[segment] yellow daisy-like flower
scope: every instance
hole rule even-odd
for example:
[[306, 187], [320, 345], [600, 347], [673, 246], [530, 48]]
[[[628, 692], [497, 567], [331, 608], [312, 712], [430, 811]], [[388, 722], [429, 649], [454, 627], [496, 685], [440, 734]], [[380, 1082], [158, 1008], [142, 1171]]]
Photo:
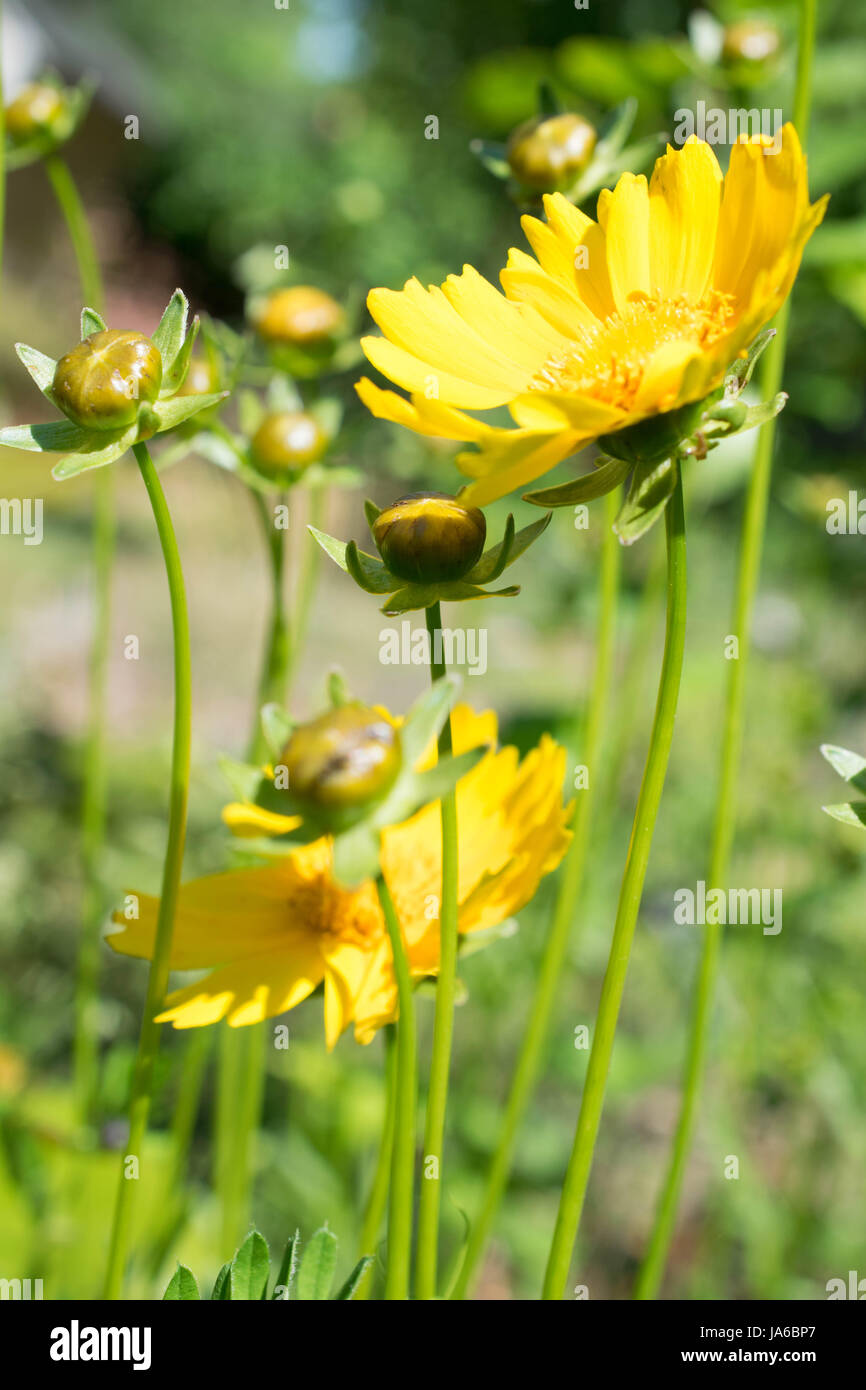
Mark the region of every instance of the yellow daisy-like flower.
[[[470, 442], [476, 448], [458, 455], [457, 465], [472, 481], [461, 497], [480, 506], [532, 481], [595, 439], [702, 399], [721, 383], [726, 369], [777, 311], [790, 291], [807, 240], [823, 217], [827, 199], [809, 204], [806, 160], [794, 127], [786, 124], [777, 154], [767, 137], [744, 138], [733, 147], [726, 177], [709, 145], [696, 138], [658, 158], [651, 179], [626, 173], [599, 197], [596, 223], [557, 193], [545, 198], [546, 223], [527, 215], [521, 222], [537, 259], [513, 249], [501, 277], [504, 296], [469, 265], [438, 288], [410, 280], [401, 292], [375, 288], [368, 298], [370, 312], [385, 336], [364, 338], [366, 357], [389, 379], [412, 393], [410, 401], [363, 378], [356, 390], [373, 413], [424, 434]], [[468, 413], [507, 406], [516, 428], [497, 428]]]
[[[397, 1017], [397, 993], [390, 946], [374, 883], [367, 882], [349, 891], [333, 879], [331, 841], [324, 838], [299, 848], [271, 866], [234, 871], [198, 879], [181, 888], [170, 966], [177, 970], [211, 969], [203, 979], [170, 995], [158, 1019], [185, 1029], [224, 1020], [241, 1027], [282, 1013], [303, 1001], [324, 980], [325, 1038], [330, 1049], [350, 1022], [360, 1043], [371, 1041], [377, 1029]], [[492, 748], [457, 785], [459, 850], [459, 931], [464, 934], [498, 925], [530, 901], [542, 877], [557, 867], [571, 838], [566, 827], [570, 809], [561, 803], [566, 751], [546, 734], [521, 763], [515, 747]], [[438, 901], [441, 890], [441, 827], [439, 802], [426, 805], [410, 820], [382, 831], [381, 864], [400, 922], [412, 975], [417, 978], [437, 974], [439, 957]], [[150, 959], [155, 941], [157, 899], [141, 896], [137, 921], [114, 916], [122, 930], [106, 938], [116, 952]], [[478, 715], [463, 704], [452, 712], [455, 753], [496, 741], [497, 725], [493, 712]]]

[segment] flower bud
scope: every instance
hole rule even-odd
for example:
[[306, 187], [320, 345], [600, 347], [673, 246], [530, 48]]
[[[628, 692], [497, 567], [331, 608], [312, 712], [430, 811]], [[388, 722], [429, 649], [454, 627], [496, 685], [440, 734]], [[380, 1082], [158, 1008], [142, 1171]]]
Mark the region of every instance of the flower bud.
[[107, 330], [91, 334], [58, 361], [53, 382], [54, 397], [60, 409], [74, 422], [86, 428], [111, 430], [122, 429], [136, 422], [141, 404], [157, 400], [162, 380], [162, 362], [158, 349], [150, 339], [134, 331]]
[[486, 538], [486, 522], [483, 512], [474, 507], [467, 507], [446, 493], [411, 493], [400, 498], [377, 517], [372, 527], [374, 540], [388, 569], [399, 578], [420, 584], [441, 583], [457, 580], [469, 572], [481, 556]]
[[549, 117], [536, 117], [520, 125], [512, 133], [507, 144], [507, 159], [514, 177], [525, 187], [546, 191], [566, 188], [587, 167], [596, 143], [596, 129], [583, 117], [575, 113], [564, 113]]
[[297, 286], [274, 291], [269, 295], [256, 318], [256, 326], [261, 336], [270, 343], [306, 347], [321, 345], [339, 334], [345, 319], [341, 307], [330, 295], [312, 286]]
[[728, 64], [763, 62], [772, 57], [778, 52], [780, 45], [780, 35], [775, 25], [764, 19], [744, 19], [725, 27], [722, 50], [722, 61]]
[[35, 83], [24, 88], [5, 110], [5, 128], [11, 140], [17, 144], [23, 143], [50, 130], [64, 111], [64, 101], [62, 93], [57, 87], [47, 83]]
[[267, 414], [251, 440], [251, 453], [258, 470], [269, 477], [277, 477], [284, 472], [300, 472], [322, 456], [328, 446], [328, 437], [315, 417], [307, 412], [282, 411]]
[[339, 706], [293, 732], [280, 759], [288, 774], [288, 790], [293, 798], [325, 811], [342, 811], [361, 808], [385, 795], [396, 778], [401, 760], [399, 731], [379, 712], [356, 703]]
[[190, 361], [183, 383], [176, 394], [184, 396], [215, 393], [221, 389], [217, 371], [207, 359], [202, 357], [193, 357]]

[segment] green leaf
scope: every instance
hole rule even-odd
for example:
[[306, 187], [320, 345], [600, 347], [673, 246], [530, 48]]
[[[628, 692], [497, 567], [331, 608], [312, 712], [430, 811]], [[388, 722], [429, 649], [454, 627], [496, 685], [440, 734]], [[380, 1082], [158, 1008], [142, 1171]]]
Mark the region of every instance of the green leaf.
[[268, 1246], [263, 1237], [257, 1230], [252, 1230], [236, 1253], [231, 1263], [229, 1296], [232, 1301], [259, 1301], [265, 1295], [270, 1271]]
[[15, 343], [15, 350], [19, 358], [32, 377], [40, 391], [51, 399], [51, 394], [57, 363], [54, 359], [23, 343]]
[[366, 519], [371, 530], [382, 510], [370, 499], [364, 500], [364, 510]]
[[327, 687], [328, 697], [333, 708], [337, 708], [346, 704], [350, 698], [344, 675], [339, 669], [334, 669], [329, 672], [327, 679]]
[[185, 336], [169, 370], [164, 370], [159, 395], [160, 399], [172, 396], [181, 387], [186, 376], [194, 344], [198, 335], [201, 321], [195, 316], [190, 330]]
[[236, 797], [241, 801], [254, 801], [262, 780], [262, 773], [260, 768], [231, 759], [221, 754], [218, 758], [218, 764]]
[[178, 288], [173, 293], [152, 338], [160, 353], [163, 367], [163, 376], [167, 377], [171, 372], [176, 357], [185, 339], [188, 311], [188, 301], [182, 290]]
[[362, 1256], [347, 1279], [334, 1297], [334, 1301], [345, 1301], [354, 1299], [355, 1295], [359, 1288], [368, 1270], [374, 1262], [374, 1256]]
[[506, 157], [506, 145], [477, 138], [470, 142], [470, 151], [492, 175], [501, 179], [508, 179], [511, 174], [510, 166]]
[[561, 485], [523, 494], [523, 500], [542, 507], [556, 507], [584, 503], [598, 498], [612, 491], [624, 481], [631, 468], [631, 464], [621, 459], [602, 459], [593, 472]]
[[304, 1254], [297, 1277], [297, 1295], [299, 1300], [308, 1301], [318, 1301], [327, 1300], [332, 1285], [337, 1259], [337, 1238], [325, 1225], [313, 1234]]
[[437, 800], [454, 788], [459, 780], [471, 771], [490, 749], [483, 745], [471, 749], [457, 756], [440, 759], [436, 765], [414, 776], [414, 798], [415, 809]]
[[285, 747], [294, 726], [294, 722], [288, 712], [277, 703], [271, 702], [262, 707], [260, 714], [261, 726], [269, 752], [275, 757], [279, 756]]
[[758, 360], [776, 334], [776, 329], [771, 328], [761, 332], [751, 344], [745, 356], [737, 359], [731, 364], [725, 377], [724, 390], [727, 396], [740, 394], [750, 380]]
[[377, 829], [367, 821], [363, 821], [335, 838], [333, 844], [333, 873], [336, 880], [345, 887], [351, 888], [376, 877], [379, 869], [379, 834]]
[[407, 585], [393, 593], [380, 610], [387, 616], [396, 616], [407, 612], [427, 609], [437, 602], [457, 602], [494, 597], [513, 597], [520, 593], [520, 586], [510, 586], [497, 590], [488, 590], [466, 581], [452, 581], [435, 585]]
[[227, 1301], [230, 1296], [230, 1280], [231, 1264], [227, 1263], [222, 1266], [215, 1281], [211, 1296], [211, 1301]]
[[294, 1234], [287, 1242], [277, 1276], [272, 1299], [280, 1301], [287, 1301], [291, 1298], [297, 1272], [300, 1248], [300, 1231], [296, 1230]]
[[229, 391], [183, 396], [177, 395], [167, 400], [157, 401], [151, 408], [158, 423], [158, 432], [161, 433], [175, 427], [200, 411], [207, 409], [228, 397]]
[[452, 673], [437, 680], [419, 698], [410, 709], [401, 730], [401, 743], [404, 765], [412, 769], [439, 734], [450, 711], [457, 699], [462, 683], [459, 677]]
[[188, 1267], [179, 1263], [177, 1268], [169, 1283], [163, 1296], [163, 1301], [172, 1301], [176, 1300], [187, 1301], [200, 1300], [200, 1295], [195, 1278]]
[[608, 113], [599, 128], [597, 141], [593, 153], [593, 160], [606, 161], [616, 156], [623, 147], [633, 126], [638, 109], [638, 100], [631, 95], [621, 102]]
[[345, 554], [346, 568], [359, 587], [372, 594], [387, 594], [394, 590], [396, 581], [382, 561], [359, 550], [355, 542], [351, 540], [346, 547]]
[[105, 466], [119, 459], [136, 442], [138, 435], [138, 425], [134, 424], [121, 433], [97, 431], [88, 431], [86, 441], [78, 446], [76, 451], [65, 456], [52, 469], [52, 475], [56, 481], [62, 481], [88, 470]]
[[821, 753], [843, 780], [850, 783], [859, 790], [866, 791], [866, 758], [840, 746], [826, 744], [821, 746]]
[[827, 814], [840, 822], [860, 828], [866, 828], [866, 800], [844, 804], [828, 805], [822, 808]]
[[667, 459], [657, 464], [636, 467], [628, 494], [614, 524], [614, 529], [623, 545], [631, 545], [649, 530], [663, 512], [675, 488], [678, 465], [675, 460]]
[[86, 306], [82, 309], [80, 325], [80, 333], [82, 342], [93, 333], [107, 331], [107, 324], [100, 314], [94, 309]]
[[93, 439], [95, 432], [77, 425], [70, 421], [64, 420], [32, 425], [12, 426], [0, 430], [0, 445], [31, 451], [58, 453], [78, 448], [84, 443]]

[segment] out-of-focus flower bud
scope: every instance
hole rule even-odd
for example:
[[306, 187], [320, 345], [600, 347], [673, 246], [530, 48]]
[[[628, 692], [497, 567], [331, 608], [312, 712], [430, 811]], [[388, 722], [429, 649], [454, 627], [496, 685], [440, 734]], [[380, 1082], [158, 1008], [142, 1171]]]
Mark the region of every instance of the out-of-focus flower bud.
[[310, 347], [322, 344], [338, 336], [344, 326], [344, 314], [340, 305], [329, 295], [320, 289], [309, 286], [295, 286], [273, 291], [260, 307], [255, 319], [255, 325], [262, 338], [271, 344]]
[[326, 812], [338, 812], [361, 808], [383, 797], [393, 784], [401, 765], [400, 737], [397, 728], [379, 712], [357, 703], [348, 703], [334, 709], [293, 731], [280, 760], [288, 774], [288, 790], [293, 799]]
[[780, 35], [777, 27], [767, 20], [754, 18], [741, 20], [726, 27], [724, 31], [722, 50], [722, 61], [727, 64], [750, 63], [761, 63], [775, 56], [780, 47]]
[[328, 445], [328, 436], [314, 415], [302, 411], [277, 411], [265, 416], [252, 439], [250, 449], [253, 461], [260, 472], [269, 477], [277, 477], [282, 474], [300, 472], [322, 457]]
[[5, 110], [5, 128], [11, 140], [16, 144], [24, 142], [51, 130], [64, 114], [65, 108], [62, 92], [56, 87], [47, 83], [35, 83], [24, 88]]
[[562, 113], [554, 116], [532, 118], [516, 128], [508, 139], [506, 156], [514, 178], [525, 187], [541, 191], [551, 191], [567, 188], [587, 166], [594, 150], [597, 136], [593, 125], [577, 113]]

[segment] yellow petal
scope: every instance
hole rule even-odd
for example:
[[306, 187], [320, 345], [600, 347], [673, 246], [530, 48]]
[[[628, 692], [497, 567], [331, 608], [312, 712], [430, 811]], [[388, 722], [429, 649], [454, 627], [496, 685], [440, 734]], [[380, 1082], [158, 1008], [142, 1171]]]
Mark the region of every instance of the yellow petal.
[[490, 431], [480, 452], [458, 454], [456, 461], [461, 471], [475, 480], [460, 491], [460, 497], [467, 504], [481, 507], [538, 478], [589, 442], [570, 430], [556, 434], [527, 430]]
[[222, 820], [236, 836], [243, 837], [273, 836], [289, 833], [302, 824], [302, 818], [298, 816], [288, 816], [266, 810], [252, 803], [240, 802], [227, 804], [222, 810]]
[[166, 1007], [157, 1017], [156, 1022], [170, 1022], [178, 1029], [205, 1026], [226, 1018], [231, 1027], [246, 1026], [280, 1014], [302, 1002], [323, 979], [324, 967], [319, 937], [312, 935], [289, 946], [284, 944], [278, 953], [246, 958], [214, 971], [202, 980], [170, 995], [166, 1000]]
[[667, 153], [656, 161], [649, 188], [649, 245], [650, 279], [653, 291], [672, 298], [683, 292], [697, 303], [710, 285], [724, 176], [709, 145], [692, 137], [680, 151], [668, 146]]
[[426, 400], [423, 396], [414, 395], [410, 401], [394, 392], [381, 389], [367, 378], [363, 378], [354, 385], [358, 396], [375, 417], [392, 421], [423, 435], [464, 441], [476, 438], [486, 427], [472, 417], [439, 402]]
[[329, 1050], [333, 1048], [343, 1032], [355, 1016], [358, 1001], [362, 994], [365, 981], [374, 959], [374, 951], [369, 947], [335, 939], [325, 949], [325, 1024], [326, 1044]]
[[[646, 178], [623, 173], [606, 202], [606, 259], [613, 297], [618, 313], [624, 314], [632, 298], [637, 295], [650, 296], [652, 289], [650, 270], [649, 199]], [[602, 199], [599, 203], [600, 221], [602, 216]]]

